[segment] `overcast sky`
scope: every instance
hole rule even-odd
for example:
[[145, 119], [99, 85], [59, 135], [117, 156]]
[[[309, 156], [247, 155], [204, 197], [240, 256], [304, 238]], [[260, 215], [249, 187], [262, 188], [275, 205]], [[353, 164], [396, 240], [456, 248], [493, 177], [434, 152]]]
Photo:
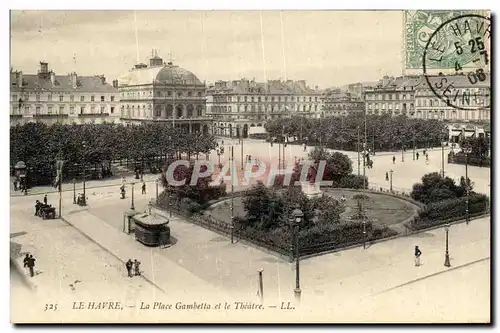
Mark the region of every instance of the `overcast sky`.
[[305, 79], [310, 86], [318, 85], [323, 88], [361, 81], [376, 81], [384, 75], [402, 75], [403, 13], [398, 11], [353, 11], [349, 12], [325, 11], [136, 11], [134, 20], [134, 11], [14, 11], [11, 15], [11, 66], [26, 73], [35, 73], [41, 60], [47, 61], [56, 74], [65, 74], [74, 71], [82, 75], [105, 74], [109, 81], [119, 77], [139, 61], [146, 62], [154, 47], [167, 62], [171, 51], [174, 63], [196, 74], [202, 81], [233, 80], [244, 77], [261, 81], [268, 79]]

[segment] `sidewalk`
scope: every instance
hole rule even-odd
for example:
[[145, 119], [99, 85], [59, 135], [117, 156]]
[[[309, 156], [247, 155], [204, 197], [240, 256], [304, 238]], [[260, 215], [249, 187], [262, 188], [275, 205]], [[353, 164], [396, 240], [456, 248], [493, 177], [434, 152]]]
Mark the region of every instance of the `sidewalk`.
[[[177, 263], [172, 262], [160, 254], [161, 251], [168, 251], [168, 248], [164, 249], [158, 248], [149, 248], [137, 242], [132, 236], [119, 231], [85, 210], [66, 213], [64, 220], [69, 224], [73, 226], [93, 241], [124, 263], [130, 258], [137, 258], [141, 263], [141, 270], [143, 270], [143, 276], [147, 281], [163, 291], [168, 298], [175, 298], [184, 299], [188, 298], [200, 300], [221, 297], [223, 293], [204, 281], [198, 278], [184, 269]], [[189, 290], [184, 289], [189, 285]]]

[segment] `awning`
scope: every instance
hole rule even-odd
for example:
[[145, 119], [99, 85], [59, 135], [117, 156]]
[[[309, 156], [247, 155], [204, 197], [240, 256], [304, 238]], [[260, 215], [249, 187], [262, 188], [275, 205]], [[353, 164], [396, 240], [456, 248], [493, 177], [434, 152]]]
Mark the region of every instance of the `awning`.
[[466, 138], [474, 136], [475, 132], [464, 132], [464, 135]]

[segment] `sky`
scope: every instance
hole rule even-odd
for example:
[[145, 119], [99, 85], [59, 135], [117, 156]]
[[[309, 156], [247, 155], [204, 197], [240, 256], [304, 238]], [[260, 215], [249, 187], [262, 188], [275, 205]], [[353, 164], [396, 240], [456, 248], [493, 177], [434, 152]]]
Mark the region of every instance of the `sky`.
[[306, 80], [311, 87], [325, 88], [363, 81], [376, 81], [385, 75], [401, 76], [403, 67], [403, 13], [398, 11], [157, 11], [11, 11], [11, 67], [24, 73], [35, 73], [39, 68], [39, 61], [46, 61], [56, 74], [61, 75], [74, 71], [81, 75], [104, 74], [109, 82], [123, 75], [138, 62], [147, 63], [153, 48], [167, 62], [171, 53], [174, 64], [193, 72], [201, 81], [234, 80], [245, 78], [261, 81], [272, 79]]

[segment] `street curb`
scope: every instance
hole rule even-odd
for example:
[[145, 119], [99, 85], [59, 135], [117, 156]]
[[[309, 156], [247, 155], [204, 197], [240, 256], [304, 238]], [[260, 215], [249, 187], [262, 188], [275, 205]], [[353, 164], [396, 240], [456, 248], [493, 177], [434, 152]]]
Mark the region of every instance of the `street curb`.
[[[49, 191], [37, 193], [28, 193], [28, 195], [18, 194], [20, 195], [15, 194], [11, 194], [10, 197], [20, 197], [33, 196], [37, 196], [46, 194], [59, 193], [59, 191], [57, 190], [51, 190]], [[86, 187], [86, 190], [108, 187], [118, 187], [122, 185], [121, 183], [117, 184], [99, 185], [88, 187]], [[149, 181], [143, 181], [146, 183], [154, 183], [155, 181], [156, 180], [153, 180]], [[61, 192], [71, 192], [74, 190], [70, 189], [68, 190], [64, 190]], [[81, 190], [84, 188], [78, 188], [75, 190]], [[127, 184], [129, 183], [131, 182], [127, 182]]]
[[[120, 258], [111, 251], [105, 247], [101, 244], [92, 239], [91, 237], [81, 230], [75, 226], [70, 222], [63, 217], [60, 217], [60, 221], [61, 220], [72, 227], [80, 233], [86, 238], [97, 245], [102, 249], [124, 264], [124, 266], [126, 262]], [[168, 295], [166, 291], [150, 279], [145, 276], [145, 275], [141, 274], [140, 277], [142, 278], [153, 286], [157, 288], [166, 295]]]
[[21, 276], [23, 281], [28, 287], [29, 289], [34, 291], [37, 289], [37, 285], [32, 282], [26, 275], [25, 271], [17, 261], [16, 259], [11, 256], [10, 259], [10, 261], [14, 267], [18, 272]]
[[433, 273], [429, 275], [423, 276], [406, 282], [382, 291], [371, 295], [369, 296], [375, 296], [394, 290], [410, 284], [412, 284], [435, 276], [440, 275], [444, 273], [458, 269], [472, 265], [483, 261], [490, 260], [490, 256], [475, 260], [468, 263], [463, 264], [446, 269]]
[[[451, 225], [465, 223], [468, 221], [465, 219], [459, 219], [461, 220], [452, 221], [448, 223], [445, 223], [433, 226], [423, 229], [419, 229], [414, 231], [410, 233], [408, 233], [409, 228], [405, 225], [406, 229], [407, 227], [407, 233], [403, 236], [407, 237], [421, 233], [445, 227], [447, 225]], [[489, 213], [487, 214], [480, 215], [470, 218], [470, 219], [469, 223], [475, 220], [487, 217], [492, 215]]]

